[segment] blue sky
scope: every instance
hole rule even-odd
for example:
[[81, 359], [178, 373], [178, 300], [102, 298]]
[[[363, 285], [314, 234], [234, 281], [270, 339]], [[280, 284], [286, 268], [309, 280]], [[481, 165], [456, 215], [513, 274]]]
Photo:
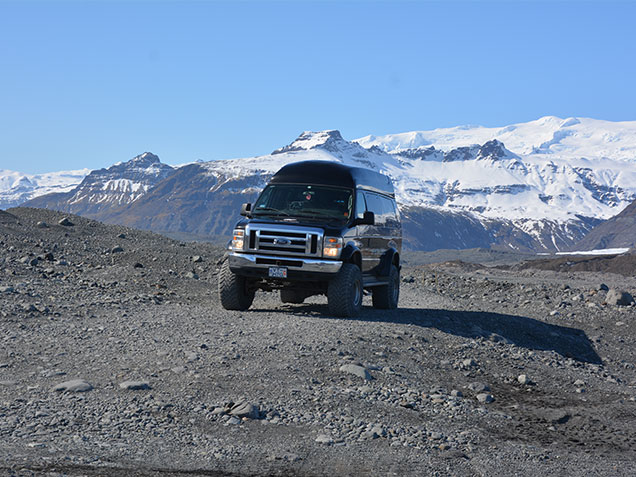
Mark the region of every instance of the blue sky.
[[0, 168], [31, 172], [104, 167], [150, 150], [169, 164], [265, 154], [292, 141], [303, 130], [339, 129], [346, 138], [468, 124], [495, 126], [532, 120], [545, 115], [591, 117], [610, 120], [636, 120], [636, 2], [516, 2], [361, 2], [149, 2], [0, 2]]

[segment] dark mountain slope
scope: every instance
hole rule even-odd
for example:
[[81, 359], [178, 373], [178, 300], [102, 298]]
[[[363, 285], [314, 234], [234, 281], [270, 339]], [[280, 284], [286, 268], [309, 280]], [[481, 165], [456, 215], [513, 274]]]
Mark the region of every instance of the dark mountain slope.
[[617, 215], [603, 222], [594, 228], [580, 241], [575, 244], [572, 248], [574, 250], [591, 250], [611, 248], [636, 247], [636, 200]]

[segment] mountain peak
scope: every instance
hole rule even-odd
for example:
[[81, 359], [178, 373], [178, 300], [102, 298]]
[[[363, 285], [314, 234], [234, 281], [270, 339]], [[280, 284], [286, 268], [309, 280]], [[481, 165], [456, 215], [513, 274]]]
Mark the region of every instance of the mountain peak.
[[151, 166], [149, 165], [160, 163], [160, 160], [158, 156], [150, 152], [145, 152], [137, 156], [127, 162], [137, 165], [144, 166]]
[[317, 132], [311, 131], [305, 131], [300, 134], [297, 139], [290, 144], [272, 152], [273, 155], [289, 152], [307, 150], [319, 148], [331, 151], [338, 149], [345, 144], [350, 144], [344, 140], [341, 134], [338, 130], [326, 130]]
[[490, 159], [497, 160], [502, 159], [519, 158], [517, 156], [507, 149], [502, 142], [496, 139], [485, 142], [480, 148], [477, 159]]
[[[156, 155], [150, 152], [145, 152], [138, 155], [127, 161], [116, 163], [105, 171], [112, 172], [116, 172], [129, 170], [133, 171], [144, 170], [162, 170], [167, 169], [172, 170], [172, 167], [166, 164], [161, 163], [160, 158]], [[97, 173], [101, 171], [93, 171]]]

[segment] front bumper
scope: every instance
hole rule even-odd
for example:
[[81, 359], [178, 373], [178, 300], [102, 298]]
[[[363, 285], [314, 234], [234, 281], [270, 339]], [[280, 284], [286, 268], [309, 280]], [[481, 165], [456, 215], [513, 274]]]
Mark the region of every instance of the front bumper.
[[241, 274], [241, 271], [256, 270], [267, 272], [268, 268], [272, 266], [276, 266], [287, 267], [290, 273], [290, 277], [293, 277], [293, 272], [311, 273], [331, 275], [336, 275], [342, 266], [342, 262], [337, 260], [308, 259], [310, 258], [278, 256], [254, 254], [238, 253], [233, 252], [229, 254], [229, 264], [230, 268], [233, 272]]

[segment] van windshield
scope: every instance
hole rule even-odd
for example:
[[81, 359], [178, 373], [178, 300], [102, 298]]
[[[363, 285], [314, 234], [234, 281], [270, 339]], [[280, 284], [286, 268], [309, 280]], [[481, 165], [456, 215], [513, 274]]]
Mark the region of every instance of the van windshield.
[[253, 216], [278, 216], [305, 217], [336, 219], [344, 221], [348, 221], [352, 214], [353, 191], [349, 189], [311, 185], [277, 184], [267, 186], [258, 198], [252, 211]]

